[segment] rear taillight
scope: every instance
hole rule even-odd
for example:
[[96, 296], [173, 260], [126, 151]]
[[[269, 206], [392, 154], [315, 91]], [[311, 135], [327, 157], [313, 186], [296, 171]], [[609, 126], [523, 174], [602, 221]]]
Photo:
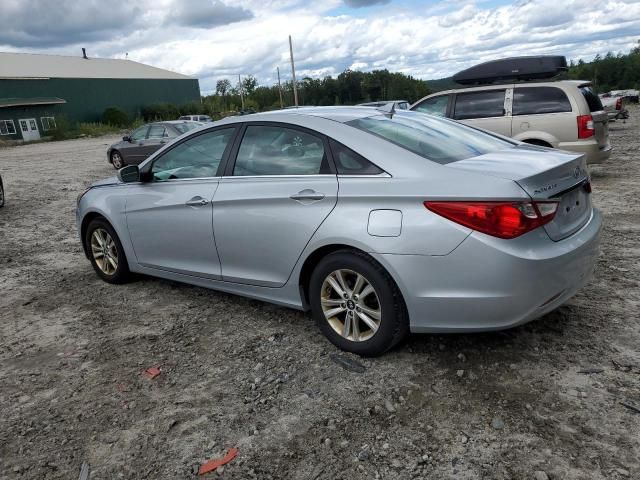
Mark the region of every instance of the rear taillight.
[[477, 231], [493, 236], [506, 239], [511, 239], [517, 237], [549, 222], [554, 218], [558, 207], [558, 202], [551, 201], [539, 202], [499, 202], [425, 201], [424, 206], [429, 210], [455, 222]]
[[615, 109], [617, 110], [621, 110], [622, 108], [622, 97], [618, 97], [616, 101]]
[[578, 138], [582, 139], [590, 137], [594, 135], [595, 131], [593, 119], [591, 115], [582, 115], [577, 117], [578, 133]]

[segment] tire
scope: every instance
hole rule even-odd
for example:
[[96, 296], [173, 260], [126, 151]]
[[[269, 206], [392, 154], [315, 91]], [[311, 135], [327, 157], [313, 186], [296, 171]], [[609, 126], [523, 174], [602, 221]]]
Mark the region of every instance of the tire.
[[4, 206], [5, 202], [5, 197], [3, 185], [2, 181], [0, 179], [0, 208]]
[[118, 170], [124, 167], [125, 163], [120, 152], [116, 151], [113, 151], [110, 156], [110, 159], [113, 166], [116, 170]]
[[554, 148], [550, 144], [542, 140], [534, 139], [530, 139], [532, 140], [524, 140], [524, 143], [528, 143], [528, 144], [540, 146], [550, 148]]
[[90, 222], [85, 235], [85, 247], [92, 265], [99, 277], [106, 282], [114, 284], [119, 284], [127, 282], [131, 276], [123, 247], [116, 233], [109, 223], [103, 218], [96, 218]]
[[[314, 269], [309, 282], [309, 295], [312, 314], [320, 330], [334, 345], [343, 350], [365, 356], [379, 356], [405, 339], [409, 332], [408, 316], [405, 304], [398, 287], [385, 269], [368, 255], [353, 250], [341, 250], [330, 254], [323, 258]], [[365, 294], [361, 297], [351, 296], [347, 292], [348, 299], [340, 298], [340, 292], [333, 286], [336, 282], [341, 289], [345, 284], [350, 292]], [[372, 323], [377, 325], [377, 329], [371, 328]], [[337, 273], [342, 275], [342, 283]], [[350, 312], [351, 320], [346, 319]], [[364, 320], [363, 314], [368, 320]]]

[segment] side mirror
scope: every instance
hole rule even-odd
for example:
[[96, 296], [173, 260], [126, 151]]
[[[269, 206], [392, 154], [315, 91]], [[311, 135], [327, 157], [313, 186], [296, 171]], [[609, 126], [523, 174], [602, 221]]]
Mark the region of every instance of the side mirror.
[[137, 165], [128, 165], [118, 170], [117, 175], [119, 180], [124, 183], [129, 183], [136, 182], [140, 181], [140, 173], [139, 169]]
[[131, 137], [128, 135], [122, 137], [122, 140], [127, 142], [131, 142]]

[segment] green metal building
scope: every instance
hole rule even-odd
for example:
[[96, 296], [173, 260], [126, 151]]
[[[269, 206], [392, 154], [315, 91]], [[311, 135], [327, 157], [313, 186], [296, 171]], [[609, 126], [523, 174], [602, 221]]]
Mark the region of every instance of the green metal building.
[[56, 127], [56, 120], [63, 116], [71, 123], [100, 121], [103, 113], [108, 107], [116, 107], [126, 111], [133, 118], [140, 116], [141, 110], [145, 105], [164, 103], [179, 105], [201, 101], [198, 79], [124, 59], [88, 58], [84, 53], [78, 57], [16, 53], [0, 53], [0, 139], [35, 140], [46, 135]]

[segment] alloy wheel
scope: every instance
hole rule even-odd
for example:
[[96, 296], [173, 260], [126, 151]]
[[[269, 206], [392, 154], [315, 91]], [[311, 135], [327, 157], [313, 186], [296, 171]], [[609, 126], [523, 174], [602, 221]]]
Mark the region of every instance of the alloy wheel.
[[119, 169], [123, 167], [123, 161], [121, 156], [118, 152], [114, 152], [111, 157], [114, 168]]
[[358, 342], [365, 341], [373, 337], [380, 327], [381, 319], [381, 307], [378, 295], [369, 281], [362, 275], [354, 271], [346, 269], [332, 271], [325, 279], [321, 288], [321, 305], [325, 318], [329, 324], [339, 335], [348, 340]]
[[118, 257], [116, 245], [112, 237], [105, 229], [97, 228], [92, 232], [90, 244], [93, 257], [98, 268], [106, 275], [114, 275], [118, 267]]

